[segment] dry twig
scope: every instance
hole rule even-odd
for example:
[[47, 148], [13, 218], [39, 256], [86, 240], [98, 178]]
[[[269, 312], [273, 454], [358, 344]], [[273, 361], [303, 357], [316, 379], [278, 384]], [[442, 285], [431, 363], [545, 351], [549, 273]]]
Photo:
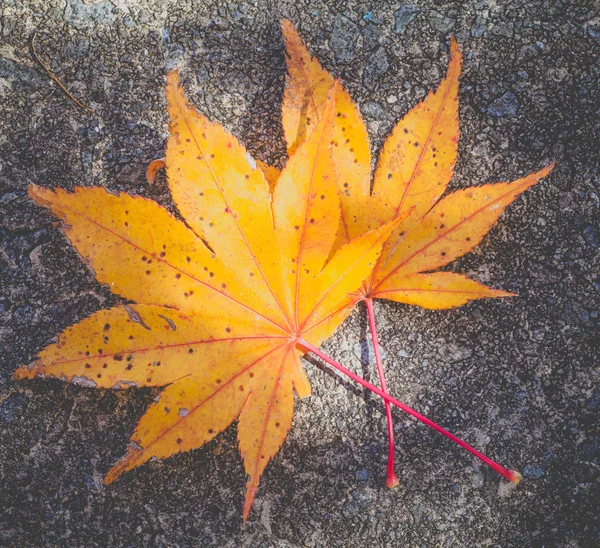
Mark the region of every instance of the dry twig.
[[44, 62], [40, 57], [36, 50], [35, 45], [35, 41], [37, 34], [37, 29], [33, 35], [31, 41], [31, 47], [33, 55], [36, 60], [43, 68], [48, 74], [57, 84], [66, 95], [76, 104], [81, 108], [89, 112], [94, 113], [93, 109], [85, 105], [72, 95], [70, 91], [64, 86], [60, 80]]

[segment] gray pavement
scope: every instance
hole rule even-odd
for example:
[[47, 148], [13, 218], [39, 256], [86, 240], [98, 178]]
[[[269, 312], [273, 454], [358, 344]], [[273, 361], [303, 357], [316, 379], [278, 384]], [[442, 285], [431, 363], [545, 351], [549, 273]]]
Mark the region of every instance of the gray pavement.
[[[372, 2], [257, 0], [245, 2], [134, 0], [2, 0], [0, 12], [0, 546], [503, 546], [600, 546], [600, 433], [599, 426], [600, 197], [600, 4], [560, 0]], [[396, 412], [399, 487], [392, 491], [385, 488], [386, 437], [383, 407], [377, 399], [350, 387], [312, 361], [306, 364], [314, 394], [297, 405], [293, 431], [264, 475], [251, 519], [243, 527], [241, 517], [245, 479], [232, 427], [204, 448], [130, 471], [111, 487], [102, 486], [103, 475], [125, 450], [130, 434], [157, 390], [102, 391], [51, 381], [14, 382], [10, 376], [19, 365], [29, 363], [62, 329], [118, 301], [91, 273], [55, 226], [53, 218], [26, 197], [28, 183], [67, 188], [87, 184], [147, 196], [174, 210], [162, 178], [150, 189], [143, 178], [147, 162], [162, 155], [168, 131], [163, 89], [165, 71], [179, 65], [187, 93], [200, 110], [235, 133], [257, 158], [281, 165], [285, 149], [278, 115], [286, 72], [278, 21], [285, 16], [294, 20], [312, 52], [344, 83], [365, 116], [375, 151], [398, 119], [441, 80], [446, 68], [448, 35], [455, 34], [465, 55], [460, 90], [461, 140], [453, 188], [516, 178], [556, 159], [556, 171], [513, 204], [481, 245], [451, 267], [490, 285], [520, 294], [515, 299], [475, 302], [455, 310], [434, 312], [392, 303], [376, 303], [390, 392], [501, 462], [523, 472], [525, 479], [516, 489], [458, 447], [406, 416]], [[364, 310], [358, 308], [325, 346], [331, 355], [374, 381], [376, 377]], [[32, 58], [29, 41], [37, 27], [36, 49], [71, 92], [95, 112], [87, 112], [70, 101]]]

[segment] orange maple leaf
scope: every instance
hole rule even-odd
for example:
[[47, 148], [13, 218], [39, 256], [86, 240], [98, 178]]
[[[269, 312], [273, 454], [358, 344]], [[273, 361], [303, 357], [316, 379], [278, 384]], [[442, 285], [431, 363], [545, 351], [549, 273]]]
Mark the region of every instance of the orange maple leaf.
[[16, 379], [49, 376], [100, 388], [165, 387], [140, 421], [127, 454], [106, 474], [105, 483], [154, 457], [162, 458], [201, 446], [237, 420], [239, 448], [249, 477], [244, 508], [244, 520], [249, 514], [263, 470], [282, 445], [293, 421], [293, 388], [301, 398], [310, 394], [310, 386], [299, 359], [310, 345], [318, 346], [350, 312], [354, 303], [349, 294], [357, 290], [373, 266], [396, 221], [368, 232], [338, 248], [329, 261], [341, 215], [330, 143], [335, 113], [336, 83], [324, 94], [321, 120], [297, 148], [279, 177], [273, 195], [260, 168], [233, 136], [189, 106], [181, 90], [177, 73], [171, 73], [166, 86], [171, 133], [165, 157], [170, 192], [186, 224], [153, 201], [125, 194], [113, 195], [100, 188], [76, 188], [74, 193], [31, 186], [28, 194], [62, 220], [62, 229], [101, 282], [108, 284], [112, 291], [137, 303], [100, 311], [60, 334], [58, 342], [47, 347], [33, 364], [17, 369]]
[[[434, 309], [451, 308], [475, 299], [513, 296], [515, 294], [490, 288], [461, 274], [450, 272], [432, 272], [463, 255], [478, 245], [508, 205], [521, 193], [551, 172], [553, 164], [513, 182], [490, 184], [468, 188], [443, 196], [452, 177], [457, 154], [459, 133], [458, 102], [458, 84], [461, 66], [461, 55], [456, 40], [451, 37], [449, 67], [446, 75], [435, 92], [431, 92], [398, 122], [380, 151], [371, 191], [371, 159], [368, 135], [358, 108], [343, 87], [338, 91], [335, 122], [332, 134], [332, 156], [338, 176], [337, 183], [341, 206], [341, 220], [333, 252], [353, 238], [393, 219], [404, 217], [387, 242], [372, 272], [358, 291], [353, 295], [355, 304], [365, 300], [374, 344], [375, 356], [382, 387], [387, 392], [379, 354], [372, 300], [378, 298]], [[290, 21], [282, 21], [282, 30], [286, 45], [289, 76], [284, 94], [282, 121], [288, 151], [291, 155], [307, 139], [322, 117], [326, 94], [334, 79], [308, 51]], [[393, 488], [398, 482], [393, 470], [393, 433], [390, 406], [386, 401], [390, 447], [388, 466], [388, 485]]]
[[[461, 56], [456, 40], [451, 37], [448, 73], [435, 92], [431, 92], [398, 123], [386, 140], [380, 152], [373, 180], [372, 193], [370, 183], [371, 159], [368, 135], [359, 110], [343, 87], [338, 92], [335, 121], [332, 136], [332, 155], [338, 175], [337, 180], [342, 212], [335, 249], [356, 236], [400, 216], [406, 217], [388, 240], [370, 276], [356, 296], [357, 301], [369, 298], [383, 298], [434, 309], [451, 308], [482, 297], [506, 297], [514, 294], [489, 288], [462, 275], [446, 272], [426, 273], [446, 265], [478, 245], [511, 201], [550, 172], [554, 163], [515, 182], [490, 184], [463, 189], [442, 197], [452, 177], [457, 154], [459, 133], [458, 104], [458, 83], [461, 65]], [[290, 21], [282, 21], [282, 28], [286, 44], [289, 75], [282, 108], [282, 121], [289, 154], [293, 152], [311, 133], [311, 129], [321, 119], [325, 95], [335, 79], [309, 54]]]

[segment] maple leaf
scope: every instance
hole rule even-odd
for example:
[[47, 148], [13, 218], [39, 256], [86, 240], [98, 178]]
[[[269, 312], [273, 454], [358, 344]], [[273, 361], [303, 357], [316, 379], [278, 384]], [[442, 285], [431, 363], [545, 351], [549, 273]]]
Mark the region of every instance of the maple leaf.
[[[263, 470], [282, 445], [293, 421], [293, 387], [300, 398], [310, 394], [310, 385], [299, 359], [310, 347], [319, 345], [353, 308], [352, 297], [373, 266], [396, 221], [362, 235], [340, 247], [329, 260], [341, 213], [330, 146], [338, 84], [332, 83], [324, 97], [320, 121], [298, 147], [279, 176], [273, 195], [260, 168], [233, 136], [189, 106], [180, 87], [178, 73], [169, 74], [166, 92], [171, 123], [165, 161], [170, 191], [185, 224], [152, 200], [125, 194], [113, 195], [100, 188], [76, 188], [73, 193], [30, 186], [29, 196], [62, 220], [62, 229], [76, 249], [114, 293], [136, 302], [101, 311], [62, 332], [57, 341], [41, 352], [33, 364], [17, 369], [15, 378], [52, 377], [100, 388], [165, 387], [135, 428], [127, 454], [106, 474], [105, 483], [154, 457], [162, 458], [201, 446], [237, 420], [239, 446], [248, 478], [243, 516], [247, 519]], [[157, 161], [150, 174], [163, 167]]]
[[[461, 55], [456, 40], [451, 37], [449, 67], [446, 75], [435, 92], [431, 92], [401, 119], [386, 140], [380, 152], [371, 187], [371, 159], [368, 135], [360, 113], [347, 92], [342, 88], [338, 91], [335, 122], [332, 134], [332, 156], [338, 176], [337, 181], [341, 207], [340, 224], [334, 250], [361, 234], [393, 219], [405, 217], [387, 241], [372, 272], [354, 296], [355, 302], [365, 301], [367, 307], [377, 366], [383, 393], [386, 388], [377, 338], [372, 299], [377, 298], [434, 309], [457, 307], [473, 299], [513, 296], [515, 294], [490, 288], [461, 274], [450, 272], [432, 272], [463, 255], [479, 244], [510, 202], [553, 170], [553, 164], [513, 182], [490, 184], [459, 190], [443, 197], [452, 176], [457, 155], [459, 132], [458, 103], [458, 83], [461, 66]], [[290, 155], [307, 139], [322, 117], [324, 99], [334, 79], [308, 51], [290, 21], [282, 21], [282, 28], [287, 52], [288, 78], [282, 109], [282, 124]], [[388, 485], [393, 488], [398, 482], [393, 469], [393, 433], [391, 411], [386, 401], [389, 442]]]
[[[338, 92], [335, 123], [332, 135], [332, 155], [338, 174], [337, 180], [342, 212], [335, 249], [358, 235], [399, 216], [406, 217], [390, 237], [370, 276], [357, 296], [357, 300], [380, 298], [437, 309], [459, 306], [470, 300], [486, 297], [506, 297], [514, 294], [489, 288], [462, 275], [448, 272], [428, 273], [446, 265], [478, 245], [511, 201], [550, 172], [554, 164], [513, 182], [490, 184], [463, 189], [442, 197], [452, 177], [457, 155], [459, 132], [458, 105], [458, 83], [462, 59], [456, 40], [450, 39], [450, 61], [447, 74], [435, 92], [431, 92], [398, 122], [381, 149], [374, 175], [372, 193], [370, 183], [371, 161], [368, 135], [360, 113], [343, 87]], [[310, 134], [310, 130], [322, 117], [324, 98], [334, 79], [307, 50], [290, 21], [282, 21], [282, 28], [286, 44], [289, 75], [282, 108], [282, 121], [289, 154], [293, 152]]]

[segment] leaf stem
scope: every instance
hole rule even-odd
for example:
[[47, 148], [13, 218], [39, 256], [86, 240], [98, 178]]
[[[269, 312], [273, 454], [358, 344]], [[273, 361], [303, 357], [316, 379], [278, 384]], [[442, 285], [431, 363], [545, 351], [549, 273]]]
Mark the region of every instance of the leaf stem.
[[[399, 483], [398, 477], [396, 476], [394, 463], [395, 459], [394, 435], [392, 413], [389, 401], [385, 401], [385, 409], [387, 422], [388, 436], [388, 457], [386, 483], [388, 488], [395, 488]], [[367, 310], [372, 341], [373, 345], [376, 364], [380, 382], [381, 390], [387, 394], [387, 389], [379, 347], [377, 330], [374, 313], [373, 302], [372, 298], [365, 298], [365, 303]]]
[[303, 339], [297, 341], [305, 348], [348, 377], [381, 397], [386, 401], [398, 407], [450, 439], [462, 447], [481, 460], [509, 481], [513, 483], [518, 484], [522, 477], [519, 472], [507, 469], [487, 457], [468, 444], [424, 416], [360, 377], [343, 366]]

